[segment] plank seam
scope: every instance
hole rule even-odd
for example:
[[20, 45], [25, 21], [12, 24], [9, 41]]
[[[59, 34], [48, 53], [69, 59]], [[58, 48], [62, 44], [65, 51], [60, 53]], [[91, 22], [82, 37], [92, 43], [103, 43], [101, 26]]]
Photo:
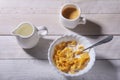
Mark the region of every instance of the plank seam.
[[[107, 36], [111, 35], [116, 36], [120, 36], [120, 34], [106, 34], [94, 35], [88, 35], [80, 34], [83, 36]], [[48, 34], [45, 36], [62, 36], [66, 34], [64, 34]], [[8, 34], [0, 34], [0, 36], [12, 36], [14, 35]]]
[[[47, 59], [40, 59], [36, 58], [38, 59], [34, 58], [0, 58], [0, 60], [49, 60]], [[111, 59], [113, 58], [108, 58], [104, 59], [95, 59], [98, 60], [120, 60], [119, 58], [117, 59], [113, 59], [115, 58]]]

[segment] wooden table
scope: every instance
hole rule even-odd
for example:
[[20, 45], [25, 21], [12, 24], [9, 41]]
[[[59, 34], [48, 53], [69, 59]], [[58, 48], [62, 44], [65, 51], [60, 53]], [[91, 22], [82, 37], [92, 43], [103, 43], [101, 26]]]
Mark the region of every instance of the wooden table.
[[[83, 80], [120, 80], [120, 0], [0, 0], [0, 80], [80, 80], [81, 77], [82, 79]], [[76, 34], [85, 36], [87, 38], [93, 43], [103, 38], [108, 35], [114, 35], [114, 39], [110, 42], [96, 47], [95, 49], [96, 53], [96, 61], [94, 67], [86, 74], [82, 76], [75, 78], [70, 78], [62, 76], [52, 69], [48, 62], [47, 57], [47, 51], [51, 42], [60, 36], [64, 35], [65, 34]], [[44, 25], [47, 26], [47, 27], [49, 31], [48, 35], [41, 38], [38, 44], [35, 48], [29, 49], [30, 50], [23, 49], [19, 46], [14, 36], [11, 35], [11, 31], [21, 22], [25, 22], [23, 21], [28, 21], [32, 23], [36, 26]], [[82, 13], [86, 18], [88, 22], [84, 25], [80, 25], [74, 29], [72, 30], [63, 27], [59, 22], [59, 12], [60, 8], [63, 4], [69, 2], [70, 2], [78, 4], [81, 7]]]

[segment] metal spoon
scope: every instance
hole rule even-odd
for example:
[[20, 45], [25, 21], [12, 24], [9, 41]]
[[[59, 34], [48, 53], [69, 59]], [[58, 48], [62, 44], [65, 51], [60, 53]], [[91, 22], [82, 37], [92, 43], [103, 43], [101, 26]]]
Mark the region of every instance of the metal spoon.
[[83, 50], [84, 51], [93, 47], [100, 45], [104, 43], [106, 43], [112, 40], [113, 39], [113, 35], [112, 35], [108, 36], [108, 37], [103, 39], [92, 45], [88, 47]]

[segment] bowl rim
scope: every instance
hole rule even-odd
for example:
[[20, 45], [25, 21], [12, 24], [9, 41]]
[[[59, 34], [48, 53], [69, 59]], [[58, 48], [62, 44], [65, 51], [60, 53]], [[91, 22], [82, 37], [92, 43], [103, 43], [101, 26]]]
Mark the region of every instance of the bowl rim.
[[[85, 40], [90, 44], [91, 44], [89, 40], [86, 38], [80, 35], [72, 34], [66, 34], [64, 35], [59, 37], [53, 41], [50, 45], [50, 46], [48, 50], [48, 59], [49, 63], [52, 67], [52, 68], [58, 72], [59, 73], [63, 75], [72, 77], [77, 76], [83, 75], [84, 74], [88, 72], [93, 66], [95, 62], [95, 55], [96, 57], [95, 53], [94, 48], [91, 48], [92, 52], [94, 58], [93, 58], [91, 66], [90, 67], [89, 66], [87, 70], [81, 73], [79, 72], [74, 74], [70, 74], [63, 72], [58, 69], [57, 68], [51, 60], [52, 60], [51, 57], [51, 51], [53, 47], [56, 43], [58, 41], [63, 38], [68, 37], [74, 37], [87, 39]], [[83, 68], [83, 70], [84, 70], [84, 69]]]

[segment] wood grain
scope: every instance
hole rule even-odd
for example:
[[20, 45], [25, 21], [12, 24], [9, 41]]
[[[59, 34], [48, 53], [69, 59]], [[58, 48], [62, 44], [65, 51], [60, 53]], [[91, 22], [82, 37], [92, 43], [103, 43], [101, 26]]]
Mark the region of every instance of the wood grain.
[[[55, 1], [45, 0], [41, 1], [37, 0], [31, 1], [33, 0], [19, 0], [21, 1], [15, 0], [10, 0], [12, 1], [4, 0], [0, 0], [0, 35], [10, 34], [11, 31], [21, 22], [27, 21], [32, 23], [36, 26], [44, 25], [48, 27], [49, 33], [50, 34], [58, 34], [56, 35], [62, 34], [66, 34], [76, 32], [83, 35], [96, 35], [109, 34], [113, 34], [117, 35], [120, 34], [120, 29], [119, 25], [120, 17], [120, 1], [118, 0], [108, 0], [110, 1], [104, 0], [69, 0], [71, 1], [65, 0], [53, 0]], [[87, 18], [87, 22], [85, 25], [81, 25], [72, 31], [67, 29], [63, 27], [59, 21], [59, 10], [61, 6], [68, 2], [72, 2], [78, 4], [81, 8], [83, 15]]]
[[70, 30], [66, 28], [59, 22], [59, 17], [58, 19], [59, 15], [57, 14], [28, 14], [24, 15], [20, 14], [19, 15], [13, 14], [4, 14], [0, 15], [0, 35], [3, 34], [10, 34], [13, 29], [16, 28], [19, 23], [24, 22], [30, 22], [36, 26], [45, 25], [48, 29], [49, 34], [58, 34], [56, 35], [62, 34], [77, 33], [83, 35], [98, 35], [109, 34], [113, 34], [117, 35], [120, 34], [120, 29], [119, 24], [120, 18], [120, 14], [86, 14], [85, 16], [87, 19], [87, 23], [84, 25], [78, 25], [75, 29], [71, 30]]
[[70, 2], [70, 3], [74, 3], [79, 5], [82, 11], [82, 13], [91, 14], [89, 13], [96, 14], [112, 14], [110, 13], [119, 14], [120, 12], [120, 1], [118, 0], [108, 0], [110, 1], [106, 0], [53, 0], [55, 1], [47, 0], [33, 0], [35, 1], [31, 0], [24, 0], [26, 1], [22, 0], [18, 1], [19, 0], [9, 0], [11, 1], [5, 0], [0, 0], [0, 13], [3, 14], [20, 14], [27, 13], [25, 14], [41, 13], [54, 14], [59, 12], [59, 10], [63, 4]]
[[[40, 59], [47, 59], [48, 48], [49, 48], [51, 42], [57, 38], [61, 36], [46, 36], [43, 38], [41, 38], [37, 46], [31, 49], [22, 49], [17, 42], [15, 38], [16, 37], [10, 36], [0, 36], [0, 42], [1, 40], [0, 45], [1, 45], [0, 48], [0, 59], [20, 59], [18, 58], [23, 59], [33, 59], [31, 58]], [[120, 59], [120, 48], [119, 50], [120, 46], [120, 36], [114, 36], [113, 40], [112, 41], [102, 45], [96, 47], [95, 50], [97, 59]], [[102, 39], [103, 38], [105, 38], [105, 36], [84, 36], [89, 40], [90, 40], [91, 43], [94, 43]]]
[[[0, 80], [81, 80], [114, 80], [120, 80], [120, 49], [120, 29], [119, 25], [120, 21], [120, 0], [53, 0], [55, 1], [49, 0], [0, 0]], [[83, 35], [92, 43], [94, 43], [101, 39], [107, 35], [114, 35], [114, 37], [112, 41], [108, 43], [98, 46], [95, 48], [96, 56], [96, 60], [95, 64], [91, 70], [86, 74], [82, 76], [76, 77], [66, 77], [57, 73], [49, 64], [47, 59], [47, 55], [49, 46], [52, 42], [54, 40], [64, 34], [73, 34]], [[30, 22], [33, 24], [37, 27], [44, 25], [48, 28], [49, 32], [48, 35], [41, 38], [37, 46], [31, 49], [22, 49], [17, 42], [17, 41], [14, 36], [11, 35], [11, 31], [21, 22], [26, 22], [24, 21]], [[82, 16], [85, 16], [88, 22], [84, 25], [79, 25], [74, 29], [71, 30], [64, 27], [63, 26], [59, 21], [59, 11], [62, 5], [69, 2], [74, 3], [79, 5], [82, 11]]]
[[105, 80], [120, 80], [120, 76], [119, 78], [120, 72], [120, 65], [119, 60], [97, 60], [95, 63], [95, 64], [91, 70], [86, 74], [82, 76], [76, 77], [64, 77], [64, 76], [57, 73], [49, 64], [47, 60], [0, 60], [0, 79], [3, 80], [17, 80], [15, 79], [20, 80], [81, 80], [79, 79], [84, 80], [98, 80], [96, 79]]

